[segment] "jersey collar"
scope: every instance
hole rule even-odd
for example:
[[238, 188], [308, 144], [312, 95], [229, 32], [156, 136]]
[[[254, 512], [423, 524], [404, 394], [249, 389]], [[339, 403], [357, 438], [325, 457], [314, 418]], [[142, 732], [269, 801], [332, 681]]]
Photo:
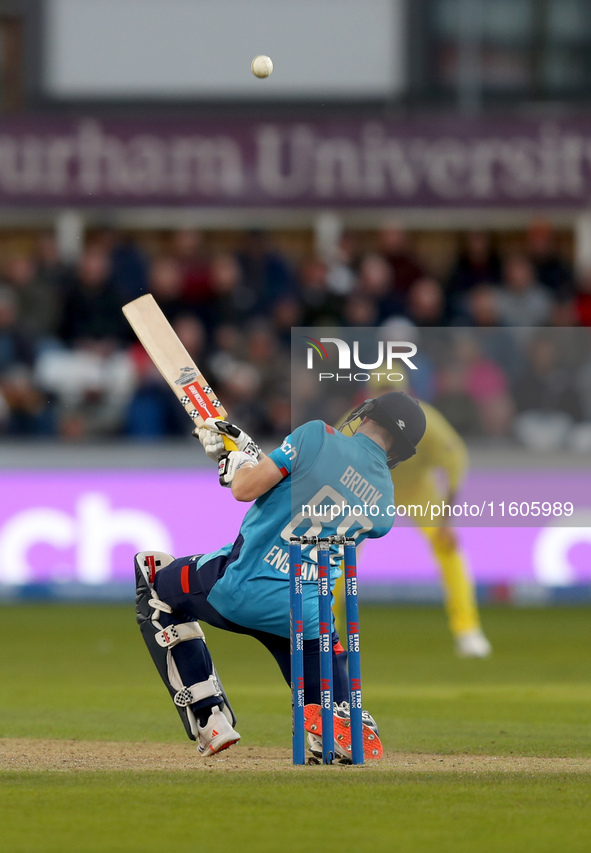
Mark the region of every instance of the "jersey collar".
[[382, 464], [387, 468], [387, 455], [385, 450], [372, 439], [363, 434], [355, 434], [352, 438], [357, 441], [361, 442], [364, 447]]

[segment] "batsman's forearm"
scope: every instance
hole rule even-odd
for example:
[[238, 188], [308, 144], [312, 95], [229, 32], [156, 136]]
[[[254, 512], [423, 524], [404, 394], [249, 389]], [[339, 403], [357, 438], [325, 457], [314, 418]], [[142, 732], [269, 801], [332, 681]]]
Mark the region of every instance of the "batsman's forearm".
[[255, 489], [253, 488], [254, 484], [250, 482], [251, 478], [251, 473], [256, 466], [253, 464], [246, 464], [235, 473], [231, 486], [232, 493], [235, 499], [239, 501], [252, 501], [257, 495], [253, 497], [250, 495], [254, 493]]
[[258, 463], [255, 467], [246, 466], [239, 468], [232, 481], [232, 494], [238, 501], [253, 501], [264, 494], [280, 482], [285, 476], [284, 472], [280, 470], [270, 457], [261, 455]]

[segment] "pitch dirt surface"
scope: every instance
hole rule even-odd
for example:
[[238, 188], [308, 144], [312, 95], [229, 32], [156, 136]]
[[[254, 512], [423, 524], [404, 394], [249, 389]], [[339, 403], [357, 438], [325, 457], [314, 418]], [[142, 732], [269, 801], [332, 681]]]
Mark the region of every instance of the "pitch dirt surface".
[[[293, 766], [289, 749], [237, 746], [218, 755], [202, 759], [191, 744], [112, 742], [65, 740], [11, 739], [0, 739], [0, 771], [157, 771], [223, 773], [239, 771], [278, 772], [301, 772], [299, 768]], [[386, 752], [381, 761], [369, 762], [362, 768], [335, 766], [335, 772], [372, 772], [394, 771], [400, 773], [444, 772], [449, 773], [518, 773], [537, 774], [560, 773], [591, 774], [591, 758], [575, 758], [454, 754], [450, 755]]]

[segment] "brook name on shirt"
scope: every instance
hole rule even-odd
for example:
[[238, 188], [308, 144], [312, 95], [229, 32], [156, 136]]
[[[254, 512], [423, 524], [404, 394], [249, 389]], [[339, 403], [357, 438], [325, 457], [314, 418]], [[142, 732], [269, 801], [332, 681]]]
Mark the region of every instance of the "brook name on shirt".
[[349, 465], [340, 479], [340, 483], [350, 490], [354, 496], [358, 498], [369, 506], [375, 506], [383, 494], [357, 471]]

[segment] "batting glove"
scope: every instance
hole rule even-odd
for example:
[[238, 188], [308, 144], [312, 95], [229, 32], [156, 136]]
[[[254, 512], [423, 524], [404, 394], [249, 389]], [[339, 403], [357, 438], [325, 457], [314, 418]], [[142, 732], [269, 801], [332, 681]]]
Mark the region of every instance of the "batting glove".
[[193, 435], [198, 438], [203, 447], [208, 458], [216, 462], [227, 452], [224, 445], [222, 435], [216, 432], [212, 432], [205, 425], [197, 428], [193, 431]]
[[257, 462], [261, 453], [261, 449], [248, 434], [235, 425], [223, 420], [212, 418], [207, 418], [202, 426], [192, 432], [199, 440], [203, 446], [208, 457], [218, 462], [227, 451], [224, 445], [223, 438], [225, 436], [231, 439], [236, 445], [238, 450], [246, 453]]
[[218, 463], [219, 482], [222, 487], [230, 487], [233, 479], [237, 471], [246, 465], [253, 467], [258, 464], [258, 459], [243, 451], [231, 451], [221, 458]]

